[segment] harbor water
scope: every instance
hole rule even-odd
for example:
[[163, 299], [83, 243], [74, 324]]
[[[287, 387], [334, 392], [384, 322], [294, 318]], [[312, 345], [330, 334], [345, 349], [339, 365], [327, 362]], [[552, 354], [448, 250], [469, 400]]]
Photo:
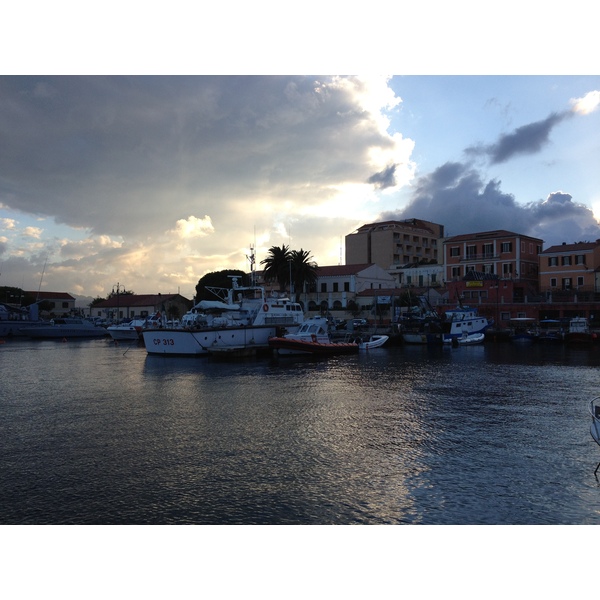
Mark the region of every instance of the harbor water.
[[586, 349], [537, 345], [526, 347], [503, 343], [454, 348], [411, 346], [385, 347], [355, 355], [326, 358], [266, 357], [221, 361], [210, 358], [149, 356], [142, 347], [102, 339], [73, 341], [8, 340], [0, 345], [0, 524], [12, 524], [478, 524], [600, 524], [600, 482], [593, 472], [600, 461], [600, 448], [590, 437], [589, 399], [599, 394], [600, 346]]

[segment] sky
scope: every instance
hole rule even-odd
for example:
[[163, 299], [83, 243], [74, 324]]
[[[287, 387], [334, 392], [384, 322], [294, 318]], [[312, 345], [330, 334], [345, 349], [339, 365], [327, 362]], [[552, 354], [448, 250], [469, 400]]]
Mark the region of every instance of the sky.
[[0, 76], [0, 285], [71, 293], [77, 297], [104, 297], [118, 286], [136, 293], [179, 293], [192, 299], [197, 281], [208, 272], [229, 268], [250, 270], [249, 253], [253, 246], [258, 270], [271, 245], [307, 250], [320, 266], [344, 264], [344, 237], [366, 223], [390, 219], [420, 218], [442, 224], [448, 236], [502, 228], [540, 238], [545, 246], [600, 238], [600, 135], [600, 76], [539, 74], [439, 74], [426, 68], [402, 69], [402, 62], [381, 65], [389, 74], [340, 76], [334, 71], [317, 71], [309, 60], [306, 72], [330, 72], [327, 76], [297, 73], [298, 64], [291, 62], [289, 71], [237, 74], [228, 66], [213, 73], [147, 74], [143, 68], [129, 76], [109, 64], [105, 69], [37, 69], [35, 60]]

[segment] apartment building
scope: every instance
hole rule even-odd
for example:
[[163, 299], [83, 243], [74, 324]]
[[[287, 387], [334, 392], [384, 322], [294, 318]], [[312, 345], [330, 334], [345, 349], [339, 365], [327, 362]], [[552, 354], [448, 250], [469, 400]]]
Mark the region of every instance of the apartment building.
[[367, 224], [345, 237], [345, 261], [346, 265], [355, 264], [369, 264], [373, 263], [390, 272], [410, 264], [434, 264], [443, 262], [443, 255], [441, 242], [444, 235], [444, 229], [443, 225], [417, 219], [408, 219], [401, 221], [389, 221]]
[[[539, 292], [539, 257], [542, 251], [543, 240], [504, 230], [494, 230], [485, 232], [466, 234], [448, 238], [443, 242], [446, 283], [449, 289], [451, 298], [457, 295], [475, 300], [488, 297], [491, 282], [503, 281], [503, 291], [505, 301], [521, 302], [527, 297], [537, 296]], [[493, 283], [494, 289], [499, 293], [497, 284]]]
[[560, 245], [552, 246], [540, 254], [540, 269], [539, 276], [541, 293], [549, 297], [554, 296], [557, 300], [561, 295], [576, 293], [581, 300], [600, 291], [600, 239], [594, 242], [582, 242], [571, 244], [564, 243]]

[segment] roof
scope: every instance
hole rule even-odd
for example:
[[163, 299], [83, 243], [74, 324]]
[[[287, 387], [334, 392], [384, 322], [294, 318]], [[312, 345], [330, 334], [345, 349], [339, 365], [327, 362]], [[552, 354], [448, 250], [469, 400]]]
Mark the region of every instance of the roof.
[[462, 241], [469, 241], [481, 239], [494, 239], [512, 237], [526, 238], [532, 240], [543, 243], [543, 240], [529, 236], [505, 230], [495, 230], [491, 231], [481, 232], [475, 233], [463, 234], [447, 238], [443, 243], [454, 243]]
[[157, 306], [165, 302], [171, 301], [176, 298], [187, 300], [178, 294], [126, 294], [118, 296], [116, 295], [94, 305], [94, 308], [106, 308], [118, 306], [125, 308], [153, 306]]
[[359, 264], [341, 265], [317, 267], [317, 276], [319, 277], [344, 276], [355, 275], [374, 265], [374, 263], [367, 263], [363, 264]]
[[24, 294], [33, 296], [41, 300], [71, 300], [75, 301], [74, 297], [68, 293], [64, 292], [33, 291], [24, 291]]
[[441, 227], [439, 224], [412, 218], [414, 219], [381, 221], [379, 222], [364, 224], [355, 231], [354, 234], [360, 233], [364, 233], [375, 230], [382, 230], [396, 227], [405, 229], [408, 228], [413, 228], [426, 230], [433, 234], [433, 230], [431, 229], [430, 225]]
[[552, 246], [542, 252], [541, 254], [545, 254], [567, 252], [579, 251], [592, 250], [600, 244], [599, 240], [595, 242], [581, 242], [570, 244], [562, 243], [564, 244]]

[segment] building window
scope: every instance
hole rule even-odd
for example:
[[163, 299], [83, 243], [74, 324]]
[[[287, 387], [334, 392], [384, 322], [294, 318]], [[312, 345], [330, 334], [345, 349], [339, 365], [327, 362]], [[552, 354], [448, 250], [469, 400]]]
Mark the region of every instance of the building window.
[[493, 256], [494, 245], [491, 243], [489, 244], [484, 244], [483, 248], [484, 250], [484, 257], [487, 258], [492, 258]]
[[493, 274], [494, 272], [493, 264], [484, 264], [483, 267], [483, 272], [489, 274]]
[[333, 285], [333, 292], [337, 292], [339, 291], [338, 286], [339, 288], [339, 284], [338, 282], [334, 282]]
[[453, 257], [459, 257], [460, 255], [460, 248], [458, 247], [451, 247], [450, 250], [450, 256]]
[[437, 282], [437, 274], [432, 274], [431, 273], [430, 280], [432, 284]]
[[69, 308], [69, 303], [67, 302], [63, 302], [62, 304], [62, 308], [66, 309]]
[[571, 264], [571, 256], [563, 256], [561, 262], [563, 267], [564, 266], [570, 266]]
[[452, 267], [451, 272], [452, 278], [460, 278], [461, 274], [461, 268], [459, 267]]
[[344, 281], [344, 290], [345, 292], [349, 292], [350, 290], [350, 282], [346, 281], [345, 283]]
[[576, 264], [579, 265], [584, 265], [586, 264], [585, 259], [585, 255], [577, 255], [576, 258]]
[[321, 284], [321, 292], [323, 293], [327, 292], [327, 284], [328, 283], [324, 282], [322, 283]]
[[555, 278], [551, 278], [550, 281], [550, 287], [556, 288], [557, 286], [557, 279]]
[[513, 266], [512, 263], [504, 263], [502, 266], [504, 276], [508, 276], [512, 275], [513, 270]]
[[580, 287], [584, 285], [584, 277], [582, 276], [578, 276], [577, 281], [577, 286]]
[[562, 281], [562, 289], [565, 290], [570, 290], [572, 287], [572, 282], [571, 278], [563, 278]]
[[501, 245], [501, 252], [504, 253], [508, 253], [512, 252], [512, 242], [503, 242]]
[[550, 267], [554, 266], [558, 266], [558, 257], [548, 257], [548, 266]]
[[466, 247], [466, 255], [468, 259], [473, 259], [475, 258], [477, 254], [475, 245], [471, 245]]

